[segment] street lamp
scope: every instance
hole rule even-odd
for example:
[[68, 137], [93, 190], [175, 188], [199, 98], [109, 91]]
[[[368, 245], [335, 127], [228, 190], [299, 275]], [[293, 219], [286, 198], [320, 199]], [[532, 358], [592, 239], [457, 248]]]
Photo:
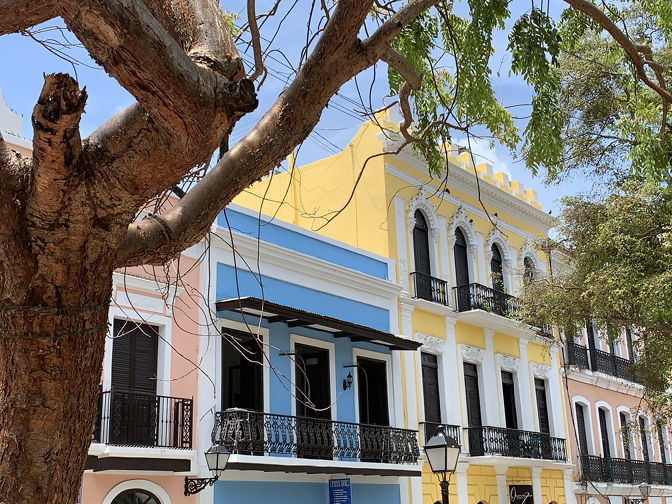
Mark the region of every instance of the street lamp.
[[452, 437], [446, 436], [443, 425], [438, 425], [438, 433], [429, 440], [424, 447], [425, 452], [432, 472], [440, 476], [441, 480], [440, 484], [443, 504], [448, 504], [448, 488], [449, 484], [446, 478], [447, 473], [453, 474], [455, 471], [461, 449], [459, 443]]
[[647, 500], [650, 494], [651, 486], [648, 482], [644, 482], [639, 485], [640, 492], [643, 498], [642, 501]]
[[184, 496], [193, 495], [200, 492], [208, 485], [213, 486], [222, 474], [227, 464], [230, 454], [226, 448], [222, 445], [214, 445], [205, 454], [206, 462], [210, 471], [213, 473], [214, 478], [191, 478], [185, 477], [185, 483]]

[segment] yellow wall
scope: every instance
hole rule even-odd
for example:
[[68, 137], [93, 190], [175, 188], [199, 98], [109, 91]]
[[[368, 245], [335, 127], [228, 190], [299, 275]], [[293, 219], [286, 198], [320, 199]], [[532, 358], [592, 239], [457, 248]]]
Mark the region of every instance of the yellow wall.
[[496, 474], [494, 468], [490, 466], [472, 465], [468, 468], [467, 472], [468, 504], [476, 504], [481, 501], [485, 504], [508, 504], [506, 503], [499, 503], [497, 488]]
[[455, 325], [455, 333], [456, 343], [475, 347], [485, 349], [485, 339], [482, 328], [461, 322], [457, 322]]
[[519, 346], [518, 339], [512, 336], [506, 335], [499, 333], [495, 333], [493, 336], [493, 349], [495, 354], [499, 353], [515, 357], [520, 359], [520, 350]]
[[412, 312], [412, 325], [414, 333], [417, 332], [438, 338], [444, 339], [446, 338], [445, 331], [445, 325], [444, 318], [441, 316], [426, 312], [417, 309]]
[[564, 489], [564, 484], [561, 470], [557, 470], [543, 469], [540, 476], [542, 491], [542, 500], [544, 504], [554, 502], [558, 504], [566, 504]]

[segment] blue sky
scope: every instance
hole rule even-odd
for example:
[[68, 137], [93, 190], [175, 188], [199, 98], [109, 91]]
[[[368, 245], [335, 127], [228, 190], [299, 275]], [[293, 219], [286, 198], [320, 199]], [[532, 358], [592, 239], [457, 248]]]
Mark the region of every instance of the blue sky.
[[[0, 85], [5, 101], [11, 109], [24, 116], [23, 136], [28, 139], [32, 138], [30, 115], [42, 87], [44, 73], [65, 72], [77, 77], [81, 86], [86, 86], [89, 97], [81, 125], [82, 135], [86, 136], [111, 117], [132, 103], [134, 99], [90, 59], [83, 48], [70, 48], [66, 53], [84, 63], [75, 67], [53, 54], [29, 37], [20, 35], [0, 36]], [[369, 71], [343, 87], [324, 112], [320, 124], [299, 151], [298, 160], [299, 165], [330, 155], [346, 146], [363, 120], [352, 101], [360, 102], [360, 94], [367, 103], [371, 88], [373, 108], [381, 106], [388, 91], [385, 65], [380, 63], [375, 72]], [[242, 137], [256, 122], [272, 103], [285, 86], [291, 73], [290, 64], [296, 64], [305, 41], [307, 10], [310, 4], [304, 0], [299, 0], [293, 4], [288, 2], [286, 10], [269, 21], [261, 31], [266, 45], [275, 32], [280, 18], [287, 13], [287, 17], [273, 40], [273, 47], [282, 49], [282, 53], [271, 52], [266, 62], [269, 73], [259, 93], [260, 105], [257, 111], [241, 119], [232, 135], [232, 142]], [[472, 142], [474, 153], [495, 166], [495, 171], [507, 171], [513, 180], [521, 180], [527, 188], [535, 188], [545, 209], [555, 208], [554, 200], [564, 195], [588, 189], [587, 182], [580, 179], [564, 183], [559, 186], [544, 187], [540, 178], [536, 178], [503, 147], [497, 146], [492, 151], [487, 142]], [[530, 103], [531, 92], [520, 78], [508, 75], [509, 66], [505, 51], [508, 33], [513, 23], [532, 4], [519, 0], [511, 2], [512, 16], [504, 30], [496, 34], [493, 44], [496, 48], [492, 61], [493, 80], [505, 106]], [[270, 9], [275, 2], [271, 0], [257, 0], [257, 13], [263, 13]], [[239, 12], [244, 17], [243, 2], [237, 0], [226, 4], [230, 12]], [[36, 35], [41, 38], [56, 38], [63, 41], [58, 32], [52, 31]], [[513, 109], [516, 115], [525, 116], [529, 111], [526, 106]], [[458, 2], [455, 8], [457, 13], [466, 13], [466, 4]], [[464, 135], [456, 134], [454, 142], [465, 144]], [[559, 13], [557, 5], [551, 7], [554, 18]], [[46, 26], [62, 25], [60, 21], [48, 22]], [[66, 38], [71, 42], [78, 42], [70, 33]], [[239, 50], [252, 54], [243, 45]], [[251, 57], [244, 55], [245, 60], [251, 63]], [[518, 125], [524, 127], [524, 119]]]

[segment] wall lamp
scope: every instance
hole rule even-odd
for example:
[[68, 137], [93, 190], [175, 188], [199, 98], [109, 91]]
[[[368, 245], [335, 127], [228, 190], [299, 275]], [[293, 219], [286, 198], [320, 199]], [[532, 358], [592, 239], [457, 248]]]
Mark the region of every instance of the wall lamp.
[[205, 454], [206, 461], [209, 469], [213, 474], [213, 478], [191, 478], [185, 477], [185, 482], [184, 495], [187, 496], [197, 494], [209, 485], [213, 486], [225, 469], [230, 455], [227, 449], [221, 445], [214, 445]]
[[353, 383], [353, 377], [351, 373], [349, 372], [347, 376], [343, 381], [343, 391], [347, 390], [351, 388]]

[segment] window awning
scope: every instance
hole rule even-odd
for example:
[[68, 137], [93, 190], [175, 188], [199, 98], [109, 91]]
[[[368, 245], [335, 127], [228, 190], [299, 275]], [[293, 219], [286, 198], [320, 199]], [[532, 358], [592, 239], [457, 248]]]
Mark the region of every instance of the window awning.
[[333, 334], [334, 338], [347, 337], [353, 342], [364, 341], [374, 344], [385, 346], [392, 350], [416, 350], [422, 343], [404, 339], [395, 335], [357, 324], [267, 301], [254, 297], [243, 297], [221, 300], [216, 302], [216, 312], [226, 311], [237, 312], [244, 315], [265, 318], [269, 323], [284, 322], [290, 327], [304, 327]]

